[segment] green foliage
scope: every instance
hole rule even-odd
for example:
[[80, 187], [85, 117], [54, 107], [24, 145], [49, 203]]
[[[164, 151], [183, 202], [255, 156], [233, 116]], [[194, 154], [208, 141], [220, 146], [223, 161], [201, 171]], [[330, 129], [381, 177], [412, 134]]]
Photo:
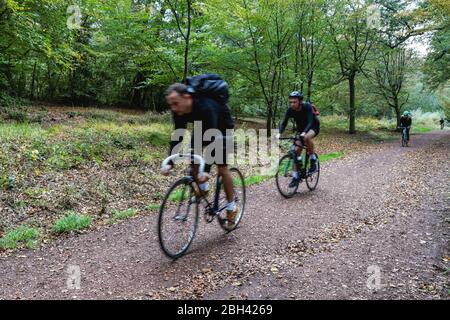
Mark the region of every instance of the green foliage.
[[8, 110], [7, 113], [7, 119], [16, 121], [20, 123], [24, 123], [28, 122], [28, 116], [25, 112], [18, 110]]
[[110, 218], [110, 223], [112, 224], [118, 221], [127, 219], [137, 215], [138, 211], [139, 210], [133, 209], [126, 209], [128, 210], [120, 211], [113, 211], [112, 216], [111, 220]]
[[85, 215], [81, 215], [73, 211], [69, 211], [65, 216], [57, 220], [52, 227], [52, 231], [55, 233], [64, 233], [86, 229], [90, 227], [92, 221], [91, 217]]
[[160, 209], [161, 205], [159, 204], [150, 204], [146, 206], [145, 209], [151, 211], [156, 211]]
[[335, 159], [340, 158], [344, 156], [344, 153], [342, 152], [333, 152], [335, 153], [330, 153], [322, 155], [320, 155], [320, 160], [322, 163]]
[[21, 226], [17, 228], [9, 231], [5, 235], [0, 238], [0, 249], [14, 249], [20, 246], [20, 245], [24, 245], [29, 248], [33, 248], [37, 246], [37, 241], [40, 235], [40, 230], [31, 227], [25, 226]]
[[[443, 0], [427, 0], [409, 11], [409, 1], [386, 0], [372, 1], [279, 0], [261, 1], [191, 1], [189, 38], [187, 1], [146, 1], [114, 0], [110, 1], [88, 0], [73, 2], [62, 0], [9, 0], [0, 2], [0, 106], [11, 106], [15, 110], [0, 109], [0, 118], [8, 118], [20, 122], [44, 122], [43, 116], [30, 117], [25, 110], [16, 107], [29, 104], [27, 100], [65, 101], [75, 104], [106, 106], [124, 106], [161, 112], [167, 110], [163, 92], [170, 83], [183, 80], [185, 71], [189, 75], [208, 72], [220, 73], [229, 83], [231, 94], [230, 106], [236, 116], [265, 116], [268, 125], [275, 127], [287, 106], [287, 93], [295, 89], [301, 90], [319, 106], [323, 115], [344, 115], [390, 117], [394, 116], [386, 102], [380, 102], [373, 81], [362, 77], [379, 68], [377, 61], [386, 48], [396, 48], [415, 35], [432, 32], [431, 50], [423, 67], [424, 79], [415, 79], [415, 74], [404, 74], [413, 84], [425, 82], [423, 93], [419, 97], [412, 85], [401, 87], [400, 104], [410, 95], [408, 109], [415, 109], [413, 98], [423, 98], [419, 106], [435, 111], [439, 108], [448, 109], [448, 95], [442, 94], [448, 86], [448, 7]], [[75, 149], [52, 159], [51, 164], [63, 168], [78, 166], [85, 154], [95, 154], [87, 158], [99, 160], [104, 151], [86, 150], [80, 145]], [[150, 113], [140, 118], [129, 116], [119, 118], [130, 125], [145, 125], [163, 120], [170, 122], [170, 113], [157, 116]], [[367, 27], [367, 9], [372, 2], [382, 6], [382, 22], [379, 31]], [[69, 117], [82, 116], [89, 120], [112, 122], [117, 120], [115, 114], [104, 110], [96, 110], [88, 113], [69, 112]], [[80, 7], [82, 17], [79, 28], [68, 28], [68, 22], [74, 17], [67, 13], [68, 6], [77, 3]], [[121, 150], [136, 150], [136, 145], [116, 136], [113, 142]], [[348, 79], [357, 74], [354, 105], [349, 103], [350, 93]], [[166, 139], [166, 135], [153, 134], [145, 137], [159, 146]], [[424, 62], [417, 59], [413, 64], [417, 70]], [[433, 92], [436, 96], [427, 101], [428, 92]]]

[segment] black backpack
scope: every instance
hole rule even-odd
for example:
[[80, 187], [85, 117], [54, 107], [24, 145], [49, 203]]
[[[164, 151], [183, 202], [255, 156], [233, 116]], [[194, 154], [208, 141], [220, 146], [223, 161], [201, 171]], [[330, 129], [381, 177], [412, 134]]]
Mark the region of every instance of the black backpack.
[[229, 87], [227, 83], [221, 77], [216, 74], [203, 74], [201, 75], [195, 76], [187, 78], [186, 85], [189, 87], [188, 92], [199, 96], [203, 96], [215, 99], [218, 102], [223, 105], [227, 105], [229, 98]]

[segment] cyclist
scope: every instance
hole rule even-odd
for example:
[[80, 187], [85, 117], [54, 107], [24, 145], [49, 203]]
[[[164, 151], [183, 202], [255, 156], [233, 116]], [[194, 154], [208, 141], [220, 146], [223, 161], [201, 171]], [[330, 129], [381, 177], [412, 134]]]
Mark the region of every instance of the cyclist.
[[444, 128], [445, 122], [444, 118], [441, 118], [440, 121], [440, 125], [442, 131]]
[[405, 128], [406, 128], [406, 139], [409, 144], [410, 136], [410, 130], [412, 123], [412, 113], [408, 111], [404, 111], [404, 112], [401, 118], [400, 119], [400, 127]]
[[[290, 118], [294, 119], [296, 125], [297, 135], [304, 138], [306, 150], [310, 158], [310, 166], [309, 173], [314, 173], [317, 169], [317, 159], [314, 148], [313, 138], [319, 134], [320, 130], [320, 122], [317, 116], [314, 114], [312, 105], [307, 102], [303, 102], [304, 96], [303, 94], [297, 91], [292, 91], [289, 96], [289, 102], [290, 106], [286, 113], [283, 121], [280, 126], [278, 137], [284, 132]], [[300, 182], [301, 178], [298, 172], [299, 168], [293, 167], [293, 178], [289, 186], [291, 188], [295, 187]], [[301, 148], [296, 148], [297, 156], [301, 156]]]
[[[194, 127], [190, 146], [194, 146], [194, 140], [201, 139], [203, 148], [211, 142], [203, 140], [204, 133], [209, 129], [218, 129], [222, 136], [215, 136], [215, 139], [220, 139], [223, 143], [223, 150], [222, 154], [216, 156], [214, 151], [211, 153], [214, 163], [206, 159], [206, 167], [205, 171], [209, 172], [211, 165], [215, 163], [218, 167], [219, 174], [222, 178], [228, 203], [227, 208], [227, 220], [230, 225], [234, 224], [238, 212], [238, 208], [234, 200], [234, 190], [232, 176], [228, 168], [226, 161], [227, 156], [226, 139], [226, 129], [234, 129], [234, 122], [229, 109], [225, 104], [221, 104], [218, 100], [207, 96], [194, 93], [189, 86], [179, 83], [175, 83], [166, 90], [166, 100], [169, 105], [172, 112], [173, 120], [175, 129], [187, 129], [187, 123], [201, 122], [202, 128], [201, 137], [197, 136], [201, 133], [196, 131]], [[198, 183], [202, 194], [206, 194], [209, 190], [209, 186], [207, 180], [198, 181], [198, 165], [192, 165], [193, 175]], [[171, 154], [176, 145], [182, 141], [182, 137], [177, 141], [171, 141], [169, 154]], [[172, 162], [169, 169], [162, 172], [163, 175], [167, 175], [174, 165]]]

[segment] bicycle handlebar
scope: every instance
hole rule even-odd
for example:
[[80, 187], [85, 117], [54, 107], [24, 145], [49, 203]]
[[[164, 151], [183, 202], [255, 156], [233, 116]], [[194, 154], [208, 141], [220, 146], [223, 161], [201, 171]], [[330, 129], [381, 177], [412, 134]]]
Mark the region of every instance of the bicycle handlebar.
[[[302, 136], [296, 136], [292, 137], [288, 137], [284, 138], [280, 137], [279, 140], [292, 140], [294, 145], [303, 149], [306, 149], [305, 144], [304, 137]], [[300, 145], [296, 143], [298, 142], [296, 141], [300, 141]]]
[[303, 142], [304, 138], [303, 136], [297, 136], [293, 137], [280, 137], [279, 140], [302, 140]]
[[198, 176], [200, 179], [205, 177], [205, 162], [203, 158], [201, 156], [193, 154], [174, 154], [165, 159], [162, 163], [161, 167], [161, 171], [167, 170], [171, 169], [172, 165], [169, 165], [169, 162], [174, 162], [180, 160], [190, 160], [193, 158], [198, 164], [199, 162], [199, 171]]

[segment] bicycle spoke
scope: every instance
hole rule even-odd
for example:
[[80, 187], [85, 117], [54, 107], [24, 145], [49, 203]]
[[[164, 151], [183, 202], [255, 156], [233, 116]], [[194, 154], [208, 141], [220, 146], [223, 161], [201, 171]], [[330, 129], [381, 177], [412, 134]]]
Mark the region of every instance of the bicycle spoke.
[[292, 197], [296, 192], [298, 188], [298, 184], [293, 187], [288, 187], [293, 178], [292, 171], [293, 173], [293, 168], [294, 160], [291, 155], [286, 155], [280, 160], [279, 165], [275, 178], [276, 180], [276, 184], [279, 191], [282, 196], [288, 198]]
[[191, 200], [194, 193], [190, 180], [186, 179], [179, 179], [169, 190], [161, 207], [158, 224], [158, 230], [161, 247], [166, 255], [170, 257], [175, 258], [183, 254], [187, 249], [193, 240], [197, 226], [198, 216], [198, 203]]

